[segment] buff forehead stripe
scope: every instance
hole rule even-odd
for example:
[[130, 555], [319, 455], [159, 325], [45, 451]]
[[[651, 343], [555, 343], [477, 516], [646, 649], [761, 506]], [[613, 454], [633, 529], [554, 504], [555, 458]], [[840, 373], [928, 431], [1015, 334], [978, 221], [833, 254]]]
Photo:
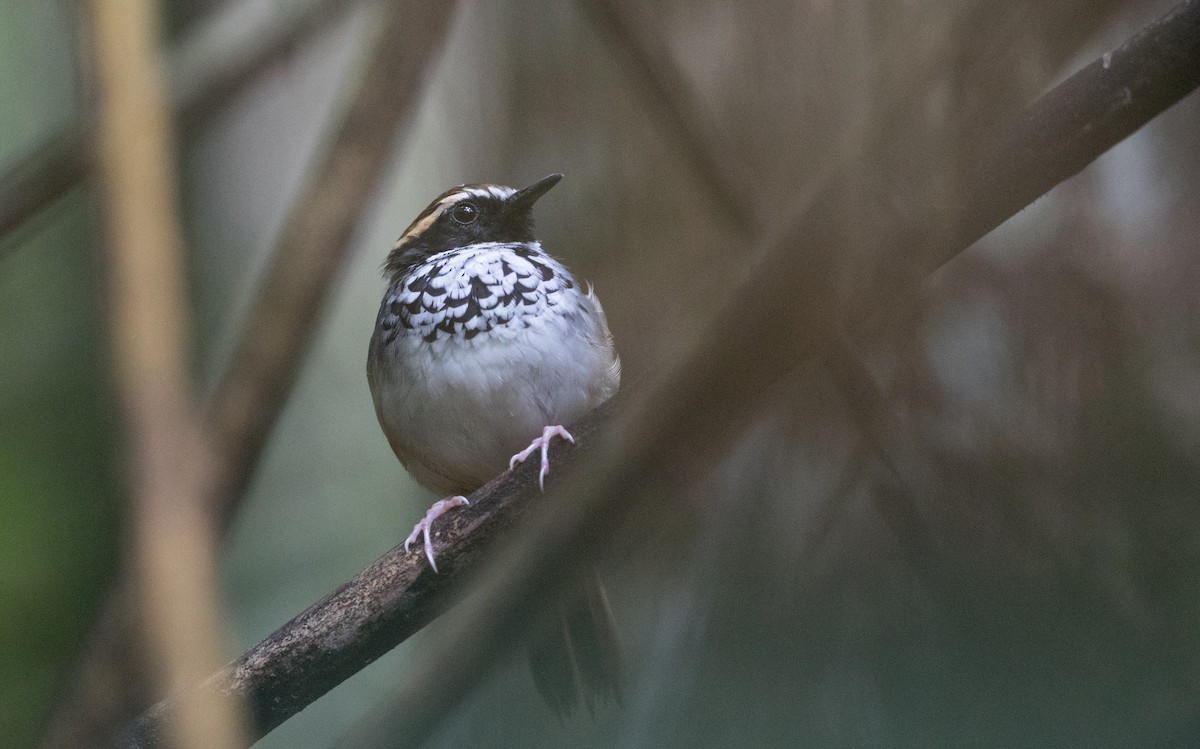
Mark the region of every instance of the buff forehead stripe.
[[395, 247], [399, 247], [409, 240], [420, 235], [434, 223], [447, 208], [443, 200], [438, 205], [423, 218], [414, 223], [409, 229], [402, 234], [395, 243]]

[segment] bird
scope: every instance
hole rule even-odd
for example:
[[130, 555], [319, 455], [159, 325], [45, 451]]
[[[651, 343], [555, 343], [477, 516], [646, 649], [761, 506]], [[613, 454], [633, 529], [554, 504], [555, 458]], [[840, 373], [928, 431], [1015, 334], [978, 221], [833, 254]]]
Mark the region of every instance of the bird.
[[[420, 540], [431, 570], [438, 572], [431, 536], [436, 520], [451, 509], [468, 504], [467, 495], [500, 473], [535, 455], [540, 461], [538, 476], [542, 490], [550, 470], [548, 450], [554, 438], [575, 442], [566, 426], [616, 394], [622, 367], [601, 304], [590, 284], [581, 284], [563, 264], [545, 251], [535, 235], [532, 205], [563, 178], [556, 172], [520, 189], [494, 184], [460, 184], [441, 193], [414, 219], [389, 252], [382, 270], [387, 283], [368, 350], [367, 376], [377, 418], [396, 457], [419, 484], [440, 495], [404, 541], [405, 550]], [[598, 577], [591, 571], [578, 590], [555, 605], [553, 614], [532, 634], [530, 656], [535, 685], [558, 716], [568, 716], [582, 699], [592, 710], [594, 701], [611, 698], [620, 703], [621, 655], [611, 611]]]

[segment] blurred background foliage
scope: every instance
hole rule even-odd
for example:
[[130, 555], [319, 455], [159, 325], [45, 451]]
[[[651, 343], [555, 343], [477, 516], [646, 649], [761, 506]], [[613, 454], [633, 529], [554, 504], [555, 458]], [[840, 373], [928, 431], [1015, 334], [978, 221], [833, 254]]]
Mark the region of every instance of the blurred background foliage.
[[[602, 566], [632, 665], [626, 706], [560, 725], [539, 702], [521, 658], [486, 676], [432, 742], [438, 746], [1195, 746], [1200, 727], [1200, 371], [1200, 102], [1194, 94], [930, 278], [920, 308], [854, 343], [887, 399], [877, 433], [864, 439], [834, 375], [807, 365], [769, 394], [771, 406], [664, 524], [633, 526]], [[364, 377], [366, 346], [384, 285], [378, 269], [394, 238], [436, 193], [461, 181], [524, 184], [555, 170], [568, 176], [537, 209], [544, 244], [598, 287], [633, 388], [690, 343], [744, 274], [754, 236], [768, 234], [834, 153], [846, 184], [880, 164], [895, 181], [866, 187], [875, 203], [846, 206], [862, 224], [936, 212], [955, 196], [955, 161], [989, 128], [1174, 5], [1157, 0], [894, 3], [661, 1], [641, 6], [742, 172], [750, 225], [732, 226], [585, 2], [462, 2], [408, 134], [397, 142], [382, 190], [365, 209], [344, 274], [223, 553], [222, 583], [233, 657], [395, 545], [431, 499], [406, 476], [377, 428]], [[79, 188], [2, 241], [0, 255], [0, 734], [30, 745], [118, 566], [123, 511], [115, 423], [105, 357], [99, 217], [91, 189]], [[184, 124], [180, 143], [198, 384], [206, 392], [220, 373], [270, 247], [353, 73], [376, 16], [366, 2], [331, 23], [210, 117]], [[0, 172], [78, 116], [75, 3], [10, 0], [0, 6]], [[263, 739], [265, 747], [327, 747], [386, 708], [389, 690], [435, 624]], [[867, 304], [865, 280], [905, 275], [897, 258], [854, 257], [847, 260], [846, 304]], [[210, 14], [248, 0], [174, 0], [163, 5], [172, 44]]]
[[[79, 189], [0, 242], [0, 612], [0, 733], [16, 747], [29, 744], [115, 570], [122, 509], [116, 489], [114, 439], [101, 328], [103, 282], [94, 232], [90, 190]], [[9, 165], [76, 117], [76, 82], [69, 3], [17, 0], [0, 5], [0, 165]]]

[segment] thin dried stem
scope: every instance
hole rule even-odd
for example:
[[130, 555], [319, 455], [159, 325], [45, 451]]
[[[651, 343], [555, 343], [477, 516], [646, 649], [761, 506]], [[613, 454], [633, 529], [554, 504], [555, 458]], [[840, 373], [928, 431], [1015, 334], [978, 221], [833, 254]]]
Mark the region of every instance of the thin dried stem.
[[[215, 591], [214, 539], [204, 500], [211, 465], [195, 412], [187, 371], [187, 315], [171, 126], [165, 97], [157, 35], [157, 18], [147, 0], [92, 3], [93, 45], [99, 87], [96, 146], [106, 205], [110, 267], [110, 321], [114, 364], [126, 434], [126, 449], [133, 500], [134, 550], [133, 566], [147, 638], [156, 671], [164, 685], [190, 683], [220, 662], [219, 617]], [[237, 702], [198, 697], [183, 701], [170, 730], [180, 747], [228, 747], [240, 744]]]
[[[293, 209], [287, 226], [277, 243], [229, 369], [215, 393], [207, 413], [207, 443], [214, 446], [213, 465], [203, 501], [216, 516], [218, 533], [228, 525], [309, 343], [324, 300], [348, 249], [353, 230], [388, 161], [387, 153], [403, 133], [420, 97], [420, 85], [446, 34], [454, 3], [422, 4], [410, 1], [390, 8], [331, 142]], [[128, 650], [131, 626], [126, 617], [131, 594], [126, 581], [111, 593], [45, 734], [44, 746], [101, 744], [145, 702], [140, 673]]]

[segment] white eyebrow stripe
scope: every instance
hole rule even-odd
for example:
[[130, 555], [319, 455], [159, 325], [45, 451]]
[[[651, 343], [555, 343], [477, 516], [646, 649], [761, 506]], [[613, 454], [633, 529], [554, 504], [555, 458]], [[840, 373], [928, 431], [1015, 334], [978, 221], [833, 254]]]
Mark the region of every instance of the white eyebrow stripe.
[[469, 197], [482, 198], [494, 198], [503, 200], [514, 194], [516, 190], [510, 187], [495, 185], [477, 185], [479, 186], [466, 187], [448, 196], [442, 202], [448, 201], [453, 202]]

